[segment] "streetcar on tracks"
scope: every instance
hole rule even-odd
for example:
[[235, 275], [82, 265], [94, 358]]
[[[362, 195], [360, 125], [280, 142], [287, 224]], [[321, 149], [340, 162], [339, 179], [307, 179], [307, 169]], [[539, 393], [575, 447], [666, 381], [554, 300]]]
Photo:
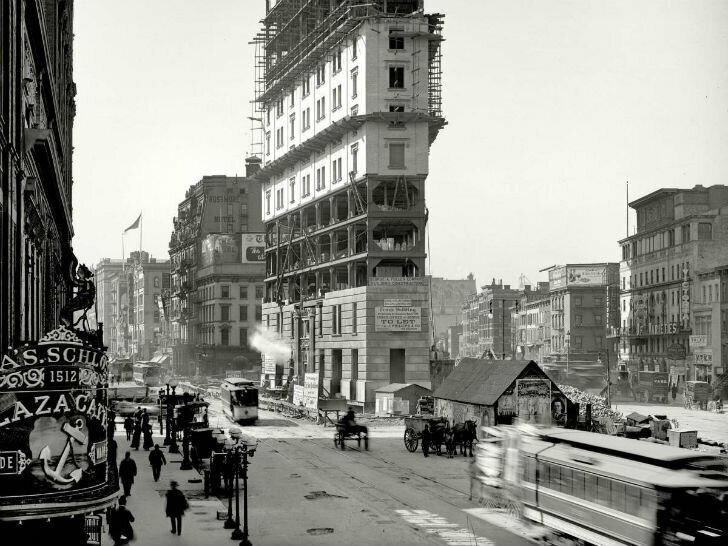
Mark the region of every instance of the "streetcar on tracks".
[[514, 427], [487, 427], [485, 440], [477, 447], [478, 455], [471, 478], [480, 489], [480, 498], [487, 500], [500, 496], [516, 505], [523, 516], [547, 527], [557, 533], [593, 544], [609, 546], [634, 546], [728, 544], [728, 475], [725, 468], [725, 460], [717, 456], [669, 446], [593, 433], [558, 429], [542, 429], [523, 434]]
[[146, 387], [159, 387], [161, 383], [162, 366], [152, 362], [138, 362], [133, 365], [133, 379], [136, 384], [145, 386]]
[[258, 389], [254, 381], [248, 379], [231, 377], [223, 380], [220, 386], [220, 396], [222, 403], [223, 413], [230, 419], [235, 422], [243, 424], [254, 424], [258, 418]]

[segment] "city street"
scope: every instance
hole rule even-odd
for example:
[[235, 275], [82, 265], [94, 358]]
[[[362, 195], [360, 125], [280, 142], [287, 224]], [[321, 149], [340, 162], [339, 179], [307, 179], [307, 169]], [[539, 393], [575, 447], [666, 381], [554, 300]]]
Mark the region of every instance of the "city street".
[[[251, 542], [256, 545], [315, 544], [340, 544], [344, 541], [359, 544], [416, 544], [482, 545], [495, 544], [514, 545], [529, 544], [527, 539], [503, 528], [507, 525], [517, 534], [521, 526], [468, 500], [467, 458], [423, 457], [421, 450], [410, 454], [403, 445], [401, 425], [378, 427], [372, 430], [369, 452], [358, 449], [354, 441], [344, 452], [333, 447], [333, 429], [308, 422], [283, 418], [263, 410], [258, 425], [244, 428], [245, 433], [258, 437], [259, 445], [249, 467], [249, 526]], [[167, 455], [168, 463], [158, 484], [152, 481], [146, 451], [131, 451], [140, 471], [128, 505], [137, 518], [135, 526], [139, 544], [202, 544], [230, 543], [229, 532], [217, 518], [217, 511], [226, 511], [226, 499], [203, 499], [201, 483], [188, 482], [201, 478], [196, 472], [178, 470], [182, 455]], [[164, 516], [164, 493], [171, 479], [177, 479], [190, 500], [191, 507], [185, 518], [182, 537], [172, 536]], [[210, 424], [231, 425], [217, 415], [213, 404]], [[120, 458], [126, 449], [126, 439], [118, 434]]]

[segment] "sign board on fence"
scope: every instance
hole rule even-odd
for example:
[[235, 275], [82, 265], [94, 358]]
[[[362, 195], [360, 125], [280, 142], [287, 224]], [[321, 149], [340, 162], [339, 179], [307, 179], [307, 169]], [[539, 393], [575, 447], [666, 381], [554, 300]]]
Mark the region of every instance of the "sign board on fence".
[[421, 317], [421, 307], [386, 307], [375, 307], [375, 331], [381, 332], [385, 331], [394, 332], [419, 332], [422, 330]]
[[303, 400], [305, 408], [316, 410], [318, 406], [319, 392], [319, 374], [315, 372], [304, 374], [304, 387]]
[[700, 347], [707, 347], [707, 335], [689, 335], [689, 344], [691, 348]]
[[304, 404], [304, 386], [300, 385], [294, 385], [293, 400], [293, 406], [300, 406]]

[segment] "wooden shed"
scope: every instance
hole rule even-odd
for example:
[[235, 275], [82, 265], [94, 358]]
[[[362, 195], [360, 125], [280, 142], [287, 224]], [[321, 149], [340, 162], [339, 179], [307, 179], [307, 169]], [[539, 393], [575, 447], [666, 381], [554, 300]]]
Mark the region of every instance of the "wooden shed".
[[567, 400], [554, 381], [533, 360], [499, 360], [463, 358], [434, 393], [435, 403], [435, 415], [448, 418], [452, 423], [461, 423], [467, 420], [473, 420], [484, 426], [513, 423], [516, 418], [523, 422], [547, 425], [566, 425]]
[[423, 396], [430, 396], [433, 392], [429, 389], [413, 383], [393, 383], [376, 389], [375, 394], [375, 416], [404, 415], [414, 414], [419, 398]]

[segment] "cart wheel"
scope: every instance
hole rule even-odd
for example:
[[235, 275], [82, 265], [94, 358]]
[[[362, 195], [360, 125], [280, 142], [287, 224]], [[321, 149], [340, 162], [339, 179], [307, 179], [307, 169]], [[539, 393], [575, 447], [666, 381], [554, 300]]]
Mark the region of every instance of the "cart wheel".
[[339, 432], [339, 440], [341, 449], [344, 450], [346, 449], [345, 442], [345, 433], [341, 432], [340, 434]]
[[410, 452], [414, 452], [417, 450], [419, 441], [416, 432], [411, 428], [406, 428], [404, 435], [404, 442], [406, 449]]

